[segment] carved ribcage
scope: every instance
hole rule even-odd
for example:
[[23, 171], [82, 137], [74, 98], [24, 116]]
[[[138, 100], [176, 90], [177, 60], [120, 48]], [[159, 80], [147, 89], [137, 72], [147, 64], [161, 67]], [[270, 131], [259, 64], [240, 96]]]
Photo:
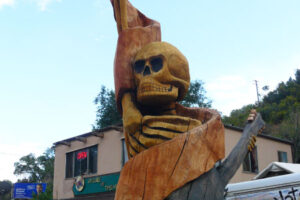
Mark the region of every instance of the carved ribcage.
[[142, 121], [142, 125], [139, 131], [135, 133], [125, 133], [129, 156], [131, 157], [142, 151], [151, 147], [152, 146], [157, 145], [171, 139], [196, 127], [197, 126], [201, 125], [201, 121], [190, 118], [174, 115], [165, 115], [161, 116], [144, 116]]

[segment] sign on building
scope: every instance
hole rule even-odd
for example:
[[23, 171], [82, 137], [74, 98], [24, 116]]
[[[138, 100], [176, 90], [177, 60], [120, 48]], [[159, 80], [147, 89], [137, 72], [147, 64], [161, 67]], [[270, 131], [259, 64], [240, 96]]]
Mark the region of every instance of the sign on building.
[[13, 198], [16, 199], [32, 199], [34, 194], [38, 194], [44, 192], [45, 192], [47, 185], [46, 183], [15, 183], [14, 185]]
[[73, 191], [75, 196], [78, 195], [90, 194], [97, 193], [115, 191], [119, 179], [120, 173], [114, 173], [112, 174], [103, 175], [97, 176], [84, 178], [80, 176], [76, 178], [73, 187]]

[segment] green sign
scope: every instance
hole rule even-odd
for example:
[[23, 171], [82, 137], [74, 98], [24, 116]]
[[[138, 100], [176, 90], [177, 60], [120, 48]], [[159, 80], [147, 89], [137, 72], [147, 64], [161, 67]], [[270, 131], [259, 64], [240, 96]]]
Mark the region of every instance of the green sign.
[[113, 174], [103, 175], [92, 177], [84, 178], [84, 185], [82, 190], [80, 191], [77, 190], [74, 183], [73, 188], [74, 195], [81, 195], [94, 193], [98, 193], [111, 191], [115, 191], [119, 179], [120, 173], [115, 173]]

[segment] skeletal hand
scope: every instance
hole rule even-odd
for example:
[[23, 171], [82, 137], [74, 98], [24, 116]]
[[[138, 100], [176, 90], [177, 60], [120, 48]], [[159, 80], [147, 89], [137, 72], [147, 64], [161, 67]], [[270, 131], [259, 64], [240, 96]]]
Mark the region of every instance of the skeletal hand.
[[252, 137], [251, 135], [248, 146], [248, 151], [250, 151], [250, 152], [254, 149], [256, 140], [256, 136], [253, 135]]
[[256, 110], [254, 109], [253, 108], [250, 112], [249, 117], [248, 115], [247, 121], [250, 123], [254, 121], [257, 114]]
[[129, 93], [125, 93], [122, 99], [123, 117], [123, 124], [124, 128], [127, 133], [134, 133], [138, 131], [140, 129], [142, 120], [142, 115], [138, 109], [137, 109], [132, 100], [131, 94]]
[[[251, 151], [254, 149], [256, 141], [256, 137], [257, 136], [253, 135], [249, 138], [248, 150]], [[257, 113], [255, 109], [252, 109], [250, 112], [250, 113], [247, 119], [248, 123], [250, 123], [254, 121], [256, 117]], [[258, 133], [259, 134], [261, 134], [264, 128], [264, 127], [260, 129]]]

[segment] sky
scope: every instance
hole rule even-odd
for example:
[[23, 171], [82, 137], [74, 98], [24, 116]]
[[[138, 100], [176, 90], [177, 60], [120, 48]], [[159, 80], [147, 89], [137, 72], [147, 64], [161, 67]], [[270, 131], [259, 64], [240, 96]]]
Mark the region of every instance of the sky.
[[[114, 89], [113, 74], [113, 62], [117, 39], [117, 32], [110, 0], [0, 0], [0, 161], [0, 180], [7, 179], [15, 181], [19, 178], [13, 175], [14, 163], [22, 156], [33, 153], [37, 156], [41, 154], [55, 142], [90, 131], [96, 117], [96, 107], [93, 101], [99, 92], [102, 85]], [[255, 0], [249, 1], [233, 0], [223, 1], [219, 0], [205, 1], [155, 0], [149, 1], [131, 0], [131, 3], [148, 16], [160, 22], [162, 29], [162, 39], [176, 46], [189, 60], [191, 80], [203, 80], [206, 94], [212, 101], [212, 107], [225, 115], [229, 115], [230, 111], [255, 102], [257, 98], [254, 80], [258, 81], [260, 93], [265, 94], [261, 89], [264, 85], [269, 85], [271, 90], [275, 89], [279, 82], [286, 81], [300, 68], [300, 11], [300, 0]]]

